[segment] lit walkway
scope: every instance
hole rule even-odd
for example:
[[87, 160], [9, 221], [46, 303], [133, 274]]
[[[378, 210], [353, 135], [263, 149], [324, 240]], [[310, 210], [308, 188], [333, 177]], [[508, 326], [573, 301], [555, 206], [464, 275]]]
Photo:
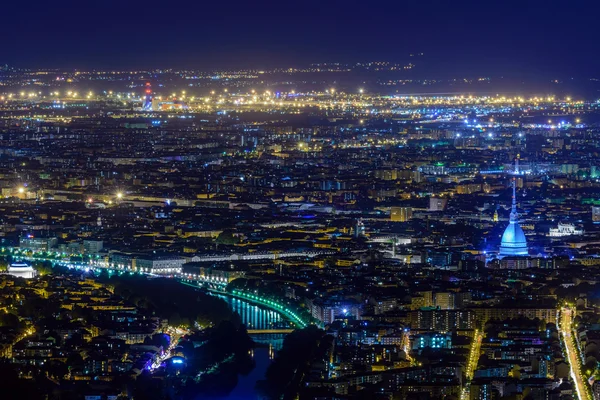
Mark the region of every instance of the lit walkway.
[[251, 329], [247, 330], [248, 334], [254, 335], [259, 334], [288, 334], [293, 332], [293, 329]]

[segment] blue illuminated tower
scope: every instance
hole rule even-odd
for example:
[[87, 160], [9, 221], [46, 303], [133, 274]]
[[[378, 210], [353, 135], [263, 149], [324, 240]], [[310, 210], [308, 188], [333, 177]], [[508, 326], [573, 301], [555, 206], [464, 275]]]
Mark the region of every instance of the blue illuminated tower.
[[512, 183], [513, 194], [512, 195], [512, 205], [509, 224], [502, 235], [501, 244], [499, 252], [499, 258], [510, 256], [528, 256], [528, 250], [526, 238], [524, 233], [518, 222], [518, 217], [516, 199], [516, 178], [513, 178]]

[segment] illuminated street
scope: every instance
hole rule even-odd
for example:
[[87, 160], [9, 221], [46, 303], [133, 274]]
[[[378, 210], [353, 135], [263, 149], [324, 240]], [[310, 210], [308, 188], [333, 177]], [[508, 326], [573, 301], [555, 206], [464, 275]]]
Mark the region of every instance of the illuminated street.
[[571, 308], [565, 307], [561, 309], [560, 327], [559, 328], [562, 335], [566, 354], [571, 370], [571, 378], [574, 384], [577, 396], [580, 400], [587, 400], [591, 399], [590, 391], [581, 370], [581, 365], [577, 355], [577, 350], [575, 341], [572, 333], [573, 331], [573, 324], [574, 312]]
[[185, 335], [189, 334], [189, 331], [181, 328], [169, 326], [165, 333], [169, 335], [170, 339], [169, 343], [169, 347], [163, 351], [163, 352], [152, 365], [151, 368], [153, 371], [159, 368], [163, 362], [172, 356], [173, 350], [178, 344], [181, 337]]
[[461, 393], [461, 399], [469, 399], [470, 382], [473, 378], [479, 359], [481, 350], [481, 343], [484, 335], [483, 331], [476, 330], [473, 340], [469, 356], [466, 372], [466, 379], [465, 386]]
[[405, 332], [402, 338], [402, 342], [400, 346], [404, 352], [406, 356], [407, 361], [409, 361], [411, 365], [416, 365], [416, 362], [412, 356], [411, 358], [410, 351], [410, 336], [409, 332]]
[[481, 344], [483, 337], [484, 333], [482, 331], [476, 330], [472, 345], [467, 368], [466, 377], [467, 375], [467, 380], [471, 380], [477, 367], [477, 364], [480, 356], [480, 352]]

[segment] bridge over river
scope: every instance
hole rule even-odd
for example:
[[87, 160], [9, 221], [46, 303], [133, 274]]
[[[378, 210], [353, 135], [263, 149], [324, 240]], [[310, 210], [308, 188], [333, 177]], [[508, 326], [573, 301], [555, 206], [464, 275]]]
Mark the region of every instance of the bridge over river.
[[292, 328], [290, 321], [286, 319], [283, 315], [278, 312], [271, 310], [252, 304], [245, 300], [226, 295], [214, 294], [227, 302], [231, 309], [239, 314], [243, 323], [247, 326], [249, 333], [259, 334], [260, 333], [284, 333], [291, 332]]
[[249, 334], [257, 335], [260, 334], [285, 334], [290, 333], [297, 327], [304, 327], [308, 324], [301, 319], [298, 315], [284, 305], [265, 299], [259, 297], [259, 296], [235, 290], [231, 293], [225, 291], [219, 288], [210, 287], [199, 282], [190, 281], [185, 279], [180, 281], [182, 284], [193, 287], [204, 287], [211, 295], [219, 297], [226, 301], [230, 308], [240, 315], [241, 320], [247, 327]]

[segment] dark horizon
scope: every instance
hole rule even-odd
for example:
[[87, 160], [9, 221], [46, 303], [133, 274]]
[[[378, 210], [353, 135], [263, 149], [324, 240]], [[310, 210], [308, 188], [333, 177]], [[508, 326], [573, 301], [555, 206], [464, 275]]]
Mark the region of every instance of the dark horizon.
[[547, 2], [453, 2], [431, 1], [427, 3], [412, 1], [402, 3], [382, 1], [370, 5], [335, 2], [324, 4], [311, 1], [293, 5], [269, 1], [253, 4], [236, 0], [225, 6], [218, 4], [178, 3], [172, 7], [152, 0], [139, 4], [125, 4], [110, 0], [99, 5], [85, 2], [64, 1], [60, 6], [37, 0], [26, 4], [12, 2], [5, 5], [7, 18], [0, 31], [5, 38], [1, 63], [21, 68], [125, 69], [134, 68], [266, 68], [302, 65], [318, 62], [406, 61], [411, 53], [424, 53], [431, 61], [426, 67], [430, 74], [462, 73], [509, 74], [516, 72], [531, 74], [556, 74], [592, 77], [600, 64], [594, 32], [594, 16], [600, 8], [597, 4], [557, 6]]

